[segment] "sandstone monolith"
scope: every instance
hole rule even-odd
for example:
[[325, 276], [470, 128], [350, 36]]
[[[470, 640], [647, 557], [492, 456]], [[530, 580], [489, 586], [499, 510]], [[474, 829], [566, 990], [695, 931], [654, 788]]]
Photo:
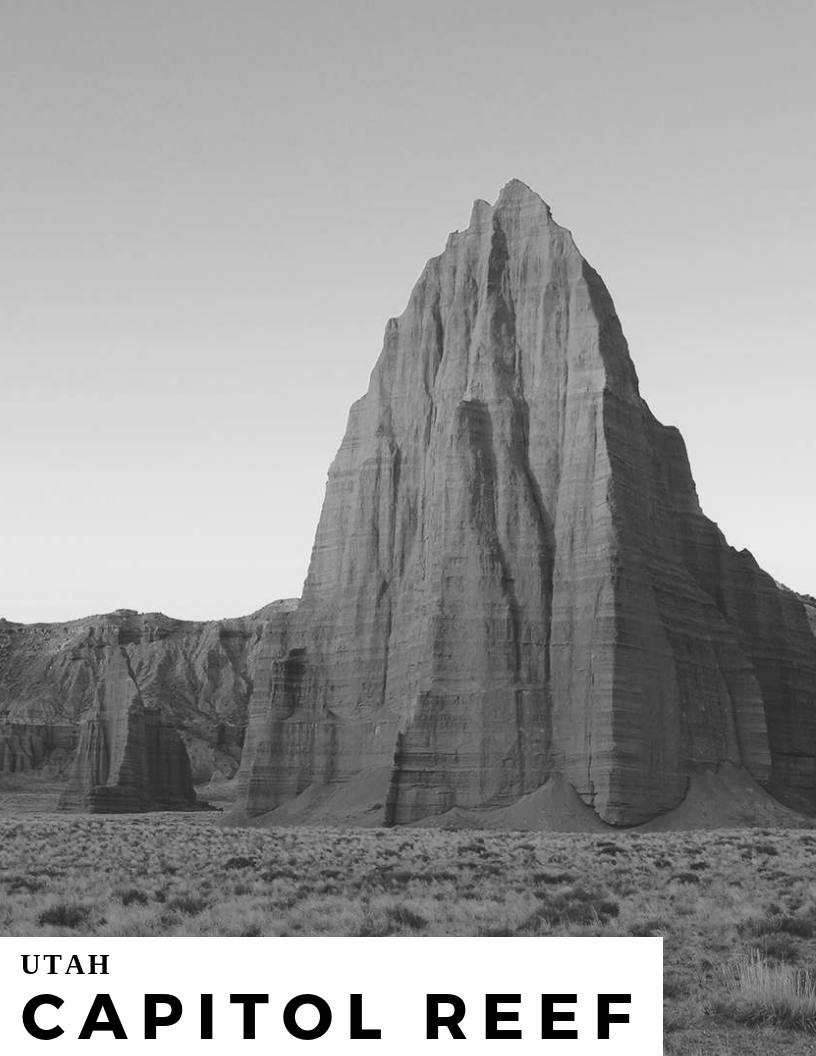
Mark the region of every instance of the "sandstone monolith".
[[566, 781], [607, 824], [634, 825], [671, 810], [683, 800], [693, 775], [726, 764], [749, 775], [786, 804], [801, 810], [816, 809], [816, 646], [801, 599], [778, 587], [746, 551], [736, 552], [700, 508], [682, 437], [656, 420], [639, 394], [638, 379], [609, 292], [539, 196], [514, 179], [493, 205], [477, 200], [467, 230], [450, 235], [444, 252], [428, 262], [401, 317], [389, 321], [367, 394], [351, 408], [346, 434], [331, 470], [302, 599], [283, 639], [271, 634], [259, 650], [240, 780], [240, 818], [254, 818], [300, 802], [321, 802], [352, 787], [379, 788], [378, 806], [386, 823], [407, 823], [453, 810], [504, 807], [555, 779]]

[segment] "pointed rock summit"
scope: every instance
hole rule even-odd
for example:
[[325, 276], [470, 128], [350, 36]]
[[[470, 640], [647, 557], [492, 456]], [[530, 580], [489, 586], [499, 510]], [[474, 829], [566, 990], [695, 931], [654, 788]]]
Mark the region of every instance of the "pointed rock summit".
[[389, 321], [367, 394], [352, 406], [345, 437], [332, 466], [301, 604], [259, 652], [242, 765], [239, 818], [320, 811], [329, 818], [356, 807], [387, 823], [407, 823], [449, 811], [506, 807], [552, 781], [571, 789], [605, 823], [638, 824], [681, 804], [694, 774], [730, 763], [792, 808], [816, 808], [816, 643], [800, 598], [778, 587], [747, 552], [736, 553], [701, 510], [679, 431], [659, 424], [640, 395], [637, 378], [610, 294], [541, 198], [521, 181], [511, 180], [493, 206], [477, 199], [468, 229], [451, 235], [443, 253], [428, 262], [401, 317]]

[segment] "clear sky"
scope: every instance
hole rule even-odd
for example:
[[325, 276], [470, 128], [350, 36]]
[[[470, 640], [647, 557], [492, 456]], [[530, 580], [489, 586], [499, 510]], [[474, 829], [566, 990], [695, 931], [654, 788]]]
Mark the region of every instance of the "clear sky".
[[646, 398], [657, 416], [684, 432], [703, 507], [737, 547], [749, 547], [766, 570], [797, 589], [816, 594], [814, 465], [816, 173], [814, 137], [816, 7], [810, 2], [582, 2], [446, 0], [312, 2], [271, 0], [7, 0], [0, 9], [0, 119], [2, 131], [0, 238], [0, 615], [19, 621], [60, 620], [124, 606], [195, 619], [237, 615], [301, 591], [330, 461], [341, 439], [349, 404], [365, 391], [387, 318], [401, 312], [426, 259], [443, 249], [448, 231], [466, 226], [473, 198], [495, 199], [501, 186], [517, 176], [541, 194], [607, 283], [618, 308]]

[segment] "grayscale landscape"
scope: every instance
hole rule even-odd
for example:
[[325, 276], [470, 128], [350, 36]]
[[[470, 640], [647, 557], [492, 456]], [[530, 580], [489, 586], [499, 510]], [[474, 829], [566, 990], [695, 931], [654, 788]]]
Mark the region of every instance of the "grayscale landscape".
[[345, 436], [332, 466], [302, 597], [274, 602], [246, 617], [200, 623], [126, 609], [62, 623], [0, 623], [0, 932], [7, 935], [607, 935], [664, 935], [666, 1053], [771, 1053], [812, 1052], [816, 1030], [816, 602], [775, 581], [746, 550], [736, 550], [702, 512], [681, 434], [657, 421], [644, 400], [611, 295], [544, 201], [522, 181], [511, 180], [493, 205], [477, 199], [470, 220], [424, 268], [401, 317], [389, 320], [367, 394], [352, 406]]
[[520, 936], [563, 935], [664, 936], [664, 1029], [666, 1053], [771, 1056], [812, 1052], [816, 1005], [812, 964], [816, 947], [816, 831], [748, 828], [706, 831], [571, 833], [436, 828], [223, 828], [208, 813], [155, 813], [136, 816], [70, 815], [47, 811], [44, 791], [13, 792], [7, 779], [0, 797], [0, 863], [4, 895], [0, 911], [0, 933], [10, 935], [188, 936], [340, 935], [363, 936]]

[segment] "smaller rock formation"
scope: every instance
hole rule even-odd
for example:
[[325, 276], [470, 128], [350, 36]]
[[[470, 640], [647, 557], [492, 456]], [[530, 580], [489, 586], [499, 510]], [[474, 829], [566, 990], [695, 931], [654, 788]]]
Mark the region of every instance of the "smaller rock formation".
[[83, 723], [75, 762], [68, 786], [59, 804], [64, 809], [112, 813], [136, 812], [157, 809], [192, 809], [196, 804], [188, 755], [177, 730], [162, 720], [159, 710], [145, 707], [124, 648], [120, 647], [105, 657], [103, 676], [97, 687], [97, 699], [93, 715]]
[[201, 623], [176, 620], [159, 613], [140, 614], [127, 609], [60, 624], [19, 625], [0, 619], [0, 773], [36, 772], [60, 780], [71, 774], [61, 802], [65, 810], [120, 811], [187, 809], [196, 804], [192, 786], [232, 779], [239, 765], [260, 642], [279, 642], [296, 601], [277, 601], [246, 617]]

